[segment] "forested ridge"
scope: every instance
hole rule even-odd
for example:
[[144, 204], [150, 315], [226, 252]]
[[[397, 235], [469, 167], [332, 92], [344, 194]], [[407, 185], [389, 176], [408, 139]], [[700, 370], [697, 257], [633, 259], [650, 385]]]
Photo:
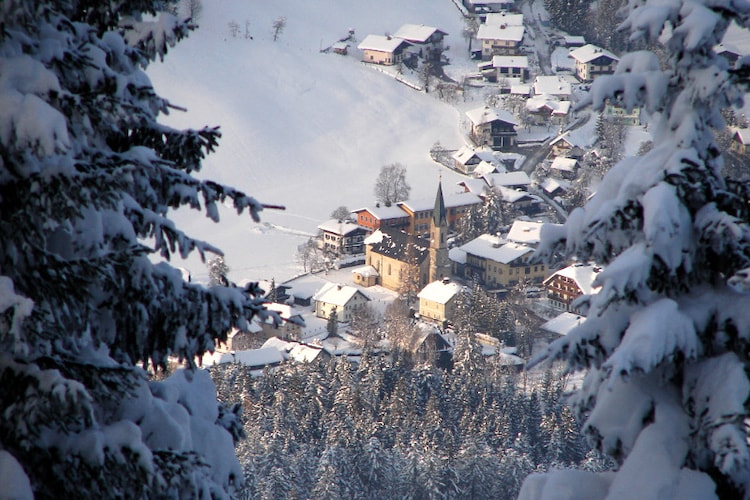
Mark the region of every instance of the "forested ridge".
[[209, 369], [224, 404], [242, 403], [246, 439], [239, 444], [238, 455], [243, 466], [246, 483], [242, 498], [515, 498], [525, 477], [531, 472], [546, 470], [550, 467], [579, 467], [602, 470], [604, 463], [589, 451], [563, 398], [564, 379], [548, 370], [535, 385], [506, 366], [478, 357], [475, 345], [474, 355], [461, 356], [451, 371], [428, 364], [415, 365], [406, 354], [390, 357], [366, 351], [358, 364], [341, 357], [314, 364], [288, 364], [255, 378], [247, 367], [237, 364], [218, 365]]

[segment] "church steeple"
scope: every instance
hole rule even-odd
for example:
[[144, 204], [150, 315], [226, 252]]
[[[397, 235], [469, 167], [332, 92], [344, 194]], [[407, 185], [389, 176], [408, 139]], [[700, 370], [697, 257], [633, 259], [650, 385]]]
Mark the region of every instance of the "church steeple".
[[441, 181], [439, 181], [438, 187], [433, 214], [433, 224], [436, 226], [440, 226], [447, 225], [445, 205], [442, 190]]
[[430, 282], [442, 279], [451, 275], [450, 264], [447, 245], [448, 225], [446, 215], [445, 201], [443, 195], [441, 181], [439, 181], [433, 214], [430, 224], [430, 242], [429, 255], [430, 259], [429, 270], [429, 280]]

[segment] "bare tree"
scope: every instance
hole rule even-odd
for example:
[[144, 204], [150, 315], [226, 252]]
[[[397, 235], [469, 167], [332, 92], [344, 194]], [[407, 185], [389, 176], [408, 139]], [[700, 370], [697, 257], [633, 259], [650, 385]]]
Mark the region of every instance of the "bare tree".
[[202, 16], [203, 9], [203, 5], [202, 0], [184, 0], [184, 7], [187, 15], [193, 23], [197, 23]]
[[468, 50], [470, 54], [472, 51], [472, 42], [476, 35], [478, 31], [479, 27], [479, 23], [476, 17], [468, 16], [464, 18], [466, 23], [462, 32], [463, 37], [467, 40], [468, 44]]
[[240, 27], [238, 23], [233, 20], [228, 23], [228, 27], [230, 35], [233, 37], [231, 38], [236, 38], [238, 35], [240, 31]]
[[273, 32], [273, 41], [277, 41], [279, 37], [286, 27], [287, 21], [286, 17], [280, 16], [274, 20], [272, 24]]
[[339, 206], [331, 212], [330, 217], [339, 221], [348, 220], [351, 218], [351, 211], [345, 206]]
[[376, 181], [374, 192], [377, 201], [382, 203], [386, 206], [390, 206], [394, 203], [408, 199], [411, 187], [406, 181], [406, 166], [400, 163], [391, 163], [393, 164], [383, 166]]

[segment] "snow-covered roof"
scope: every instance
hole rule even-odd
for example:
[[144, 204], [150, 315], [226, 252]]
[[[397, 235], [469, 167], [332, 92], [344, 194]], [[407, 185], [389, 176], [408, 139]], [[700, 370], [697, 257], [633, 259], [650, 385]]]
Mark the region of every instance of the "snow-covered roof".
[[570, 187], [568, 182], [550, 177], [546, 177], [540, 184], [540, 185], [544, 191], [550, 194], [559, 189], [567, 190]]
[[515, 220], [511, 226], [506, 237], [508, 241], [531, 245], [535, 245], [539, 243], [541, 238], [541, 229], [544, 223], [533, 221]]
[[371, 50], [383, 52], [395, 52], [402, 44], [408, 46], [410, 43], [400, 38], [390, 37], [370, 34], [366, 36], [358, 46], [359, 50]]
[[420, 24], [404, 24], [392, 37], [399, 38], [412, 42], [425, 43], [436, 31], [446, 35], [448, 34], [437, 28]]
[[266, 347], [266, 348], [238, 351], [234, 352], [234, 360], [239, 363], [252, 367], [260, 367], [272, 365], [280, 363], [286, 360], [278, 349], [271, 347]]
[[484, 24], [492, 26], [499, 26], [503, 25], [510, 26], [523, 26], [523, 14], [519, 13], [515, 14], [504, 12], [492, 13], [487, 14], [485, 19]]
[[350, 271], [354, 274], [358, 274], [364, 277], [378, 277], [379, 275], [378, 271], [372, 266], [368, 265], [364, 266], [358, 267]]
[[360, 294], [367, 300], [370, 299], [358, 289], [354, 287], [345, 285], [341, 285], [334, 283], [327, 283], [315, 294], [313, 298], [315, 301], [324, 302], [328, 304], [332, 304], [337, 306], [344, 307], [355, 295]]
[[511, 242], [506, 244], [504, 239], [493, 235], [485, 234], [459, 247], [468, 254], [503, 264], [508, 264], [530, 253], [535, 252], [533, 248], [526, 245]]
[[459, 182], [458, 185], [462, 186], [470, 192], [480, 195], [484, 193], [486, 189], [487, 183], [482, 179], [466, 179]]
[[513, 189], [503, 186], [496, 186], [492, 189], [495, 189], [505, 202], [512, 204], [525, 199], [534, 199], [535, 197], [527, 192], [519, 189]]
[[466, 112], [467, 117], [471, 120], [474, 125], [479, 125], [489, 123], [498, 120], [515, 125], [519, 124], [518, 123], [514, 116], [508, 111], [489, 107], [487, 105], [482, 107], [473, 109]]
[[279, 315], [282, 320], [289, 321], [292, 317], [300, 315], [292, 306], [286, 304], [274, 303], [266, 303], [265, 306], [267, 310], [275, 312]]
[[618, 62], [620, 59], [611, 52], [607, 50], [592, 44], [588, 44], [570, 51], [570, 57], [581, 63], [587, 63], [603, 56]]
[[510, 86], [510, 95], [517, 95], [528, 96], [531, 94], [532, 86], [528, 84], [515, 84]]
[[453, 154], [452, 158], [462, 164], [466, 164], [471, 158], [475, 156], [484, 161], [493, 162], [495, 159], [492, 151], [480, 150], [475, 150], [468, 146], [464, 145]]
[[466, 264], [466, 252], [457, 247], [452, 247], [454, 248], [449, 249], [448, 255], [450, 260], [459, 264]]
[[496, 68], [529, 68], [529, 63], [527, 56], [509, 56], [497, 55], [492, 57], [492, 66]]
[[745, 144], [750, 144], [750, 129], [748, 128], [739, 128], [735, 130], [735, 136], [739, 141], [740, 143]]
[[461, 286], [454, 282], [450, 281], [446, 282], [442, 281], [434, 281], [425, 286], [417, 295], [419, 298], [442, 304], [445, 304], [449, 301], [461, 290]]
[[527, 173], [522, 170], [517, 171], [489, 174], [483, 177], [488, 185], [493, 187], [502, 186], [525, 186], [530, 185], [531, 181]]
[[563, 336], [568, 334], [573, 328], [581, 324], [585, 319], [585, 317], [571, 312], [563, 312], [563, 313], [541, 325], [540, 329]]
[[556, 276], [563, 276], [573, 280], [579, 288], [583, 294], [589, 295], [598, 290], [600, 287], [593, 287], [592, 285], [595, 278], [601, 270], [601, 267], [593, 265], [575, 264], [557, 271], [545, 280], [545, 284], [551, 281]]
[[[464, 192], [443, 196], [445, 208], [452, 208], [469, 205], [479, 204], [483, 201], [476, 194], [469, 192]], [[400, 205], [405, 207], [414, 212], [433, 210], [435, 205], [435, 199], [424, 198], [423, 199], [400, 202]]]
[[544, 94], [548, 95], [565, 96], [571, 94], [571, 86], [570, 82], [558, 75], [540, 75], [535, 78], [533, 86], [535, 95], [540, 95]]
[[585, 41], [585, 37], [583, 36], [566, 35], [564, 38], [565, 44], [568, 46], [582, 46], [586, 43]]
[[549, 110], [553, 116], [563, 116], [569, 113], [571, 106], [571, 101], [561, 101], [556, 97], [544, 94], [540, 95], [537, 95], [528, 99], [525, 104], [526, 108], [529, 112], [539, 112], [545, 108]]
[[409, 216], [397, 205], [393, 205], [389, 207], [384, 206], [368, 207], [361, 208], [353, 211], [355, 213], [367, 211], [380, 220], [385, 220], [405, 217]]
[[498, 25], [500, 26], [483, 24], [478, 29], [476, 37], [479, 40], [507, 40], [517, 42], [521, 42], [524, 35], [524, 27], [522, 26]]
[[574, 172], [577, 166], [578, 162], [576, 159], [557, 156], [553, 161], [550, 167], [551, 169], [555, 169], [561, 171]]
[[371, 245], [381, 243], [385, 236], [385, 234], [380, 230], [376, 230], [370, 235], [366, 237], [362, 242], [366, 245]]
[[296, 344], [289, 352], [289, 358], [302, 363], [309, 363], [315, 361], [318, 356], [324, 351], [323, 347], [312, 346], [303, 344]]
[[345, 236], [357, 230], [365, 230], [361, 226], [347, 221], [341, 221], [337, 219], [331, 219], [317, 226], [320, 230], [341, 236]]
[[477, 177], [481, 177], [501, 171], [505, 171], [505, 167], [499, 167], [492, 163], [483, 160], [475, 167], [472, 173]]
[[568, 131], [557, 137], [550, 142], [550, 146], [553, 146], [559, 142], [564, 141], [570, 145], [574, 147], [580, 147], [582, 148], [588, 145], [584, 138], [577, 134], [573, 133], [575, 131]]
[[265, 341], [261, 347], [262, 348], [274, 348], [281, 352], [283, 356], [288, 353], [298, 342], [293, 342], [285, 341], [277, 337], [271, 337]]

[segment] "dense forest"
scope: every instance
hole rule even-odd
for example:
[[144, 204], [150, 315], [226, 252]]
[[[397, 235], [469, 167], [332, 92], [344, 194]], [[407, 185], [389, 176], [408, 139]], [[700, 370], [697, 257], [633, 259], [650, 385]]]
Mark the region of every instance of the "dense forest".
[[242, 498], [369, 498], [465, 498], [480, 499], [515, 498], [527, 474], [551, 468], [583, 467], [593, 471], [607, 468], [604, 462], [588, 448], [563, 397], [564, 378], [552, 371], [538, 372], [536, 384], [509, 368], [482, 357], [476, 344], [467, 343], [466, 348], [458, 348], [451, 371], [428, 364], [414, 365], [408, 355], [386, 356], [366, 351], [357, 364], [341, 357], [314, 364], [288, 364], [256, 378], [241, 364], [225, 364], [209, 368], [224, 405], [242, 403], [246, 438], [237, 447], [246, 480]]

